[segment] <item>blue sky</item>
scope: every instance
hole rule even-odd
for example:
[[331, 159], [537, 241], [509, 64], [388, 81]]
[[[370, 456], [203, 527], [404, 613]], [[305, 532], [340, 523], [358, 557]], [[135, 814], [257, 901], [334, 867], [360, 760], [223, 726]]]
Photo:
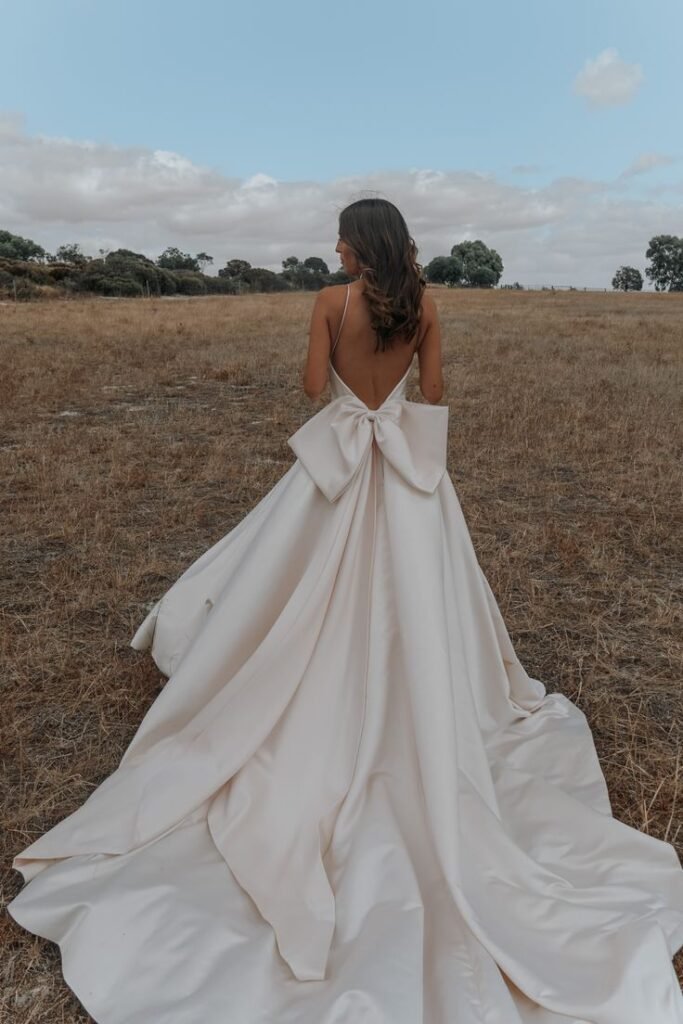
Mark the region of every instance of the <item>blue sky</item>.
[[4, 41], [0, 77], [0, 225], [51, 247], [78, 239], [86, 251], [122, 244], [154, 255], [168, 244], [212, 253], [217, 265], [236, 255], [277, 270], [284, 255], [322, 255], [334, 268], [337, 210], [360, 194], [383, 194], [402, 208], [425, 262], [464, 238], [480, 237], [499, 251], [507, 268], [502, 281], [606, 286], [623, 261], [644, 267], [647, 242], [653, 233], [683, 233], [683, 146], [677, 125], [683, 100], [680, 42], [683, 37], [682, 0], [575, 0], [567, 5], [545, 0], [492, 0], [487, 5], [427, 0], [418, 5], [380, 0], [333, 5], [275, 2], [182, 4], [174, 0], [120, 0], [114, 5], [92, 0], [22, 0], [21, 4], [0, 3]]

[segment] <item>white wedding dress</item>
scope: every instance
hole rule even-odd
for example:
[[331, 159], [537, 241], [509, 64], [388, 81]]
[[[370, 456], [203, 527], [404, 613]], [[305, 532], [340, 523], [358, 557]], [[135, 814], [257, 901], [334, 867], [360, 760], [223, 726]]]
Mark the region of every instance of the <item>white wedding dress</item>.
[[8, 908], [21, 927], [60, 944], [64, 979], [100, 1024], [683, 1024], [683, 1000], [671, 960], [683, 943], [683, 869], [672, 846], [615, 820], [587, 721], [574, 703], [529, 676], [516, 656], [494, 597], [480, 566], [446, 464], [448, 408], [405, 399], [408, 370], [378, 410], [370, 410], [330, 367], [332, 399], [288, 439], [297, 460], [247, 516], [185, 571], [149, 612], [130, 643], [150, 652], [167, 679], [115, 770], [75, 811], [17, 855], [12, 863], [27, 882]]

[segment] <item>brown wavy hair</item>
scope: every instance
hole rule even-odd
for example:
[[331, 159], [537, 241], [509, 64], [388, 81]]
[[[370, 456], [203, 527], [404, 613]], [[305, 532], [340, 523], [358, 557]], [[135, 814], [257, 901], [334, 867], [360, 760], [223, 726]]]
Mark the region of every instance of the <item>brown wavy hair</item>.
[[339, 215], [339, 236], [353, 251], [359, 263], [365, 285], [365, 295], [369, 308], [371, 323], [376, 335], [376, 352], [393, 346], [394, 340], [400, 336], [408, 343], [412, 341], [419, 327], [422, 295], [426, 285], [421, 266], [416, 259], [418, 250], [401, 213], [394, 204], [384, 198], [362, 198], [345, 207]]

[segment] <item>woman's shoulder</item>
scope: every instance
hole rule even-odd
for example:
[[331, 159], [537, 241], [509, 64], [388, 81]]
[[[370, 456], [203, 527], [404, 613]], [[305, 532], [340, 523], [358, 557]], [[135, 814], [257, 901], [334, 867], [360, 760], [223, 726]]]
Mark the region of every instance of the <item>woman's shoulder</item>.
[[[334, 307], [345, 300], [347, 289], [347, 283], [326, 285], [317, 291], [317, 296], [320, 301]], [[358, 284], [362, 285], [362, 281], [358, 282], [349, 282], [351, 290], [355, 290]]]
[[[350, 282], [323, 286], [317, 293], [319, 301], [326, 305], [328, 309], [335, 311], [343, 306], [346, 300], [347, 289], [350, 284], [351, 291], [362, 292], [366, 289], [363, 280], [359, 278]], [[425, 286], [422, 291], [421, 300], [421, 319], [426, 323], [435, 319], [437, 315], [437, 308], [433, 297]]]
[[317, 301], [322, 304], [324, 311], [336, 321], [341, 316], [346, 304], [349, 291], [355, 293], [362, 293], [364, 289], [364, 282], [360, 279], [346, 283], [327, 285], [319, 290]]
[[436, 305], [433, 297], [426, 286], [422, 291], [421, 304], [423, 311], [429, 316], [434, 316], [436, 313]]

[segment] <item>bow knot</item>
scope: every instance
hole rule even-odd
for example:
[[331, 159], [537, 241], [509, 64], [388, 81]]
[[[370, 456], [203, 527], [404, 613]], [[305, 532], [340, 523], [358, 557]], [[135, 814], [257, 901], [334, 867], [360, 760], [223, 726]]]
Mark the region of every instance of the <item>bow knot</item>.
[[389, 399], [378, 409], [372, 410], [354, 395], [342, 395], [331, 401], [288, 438], [288, 443], [318, 487], [331, 502], [336, 501], [346, 489], [364, 464], [375, 441], [383, 456], [407, 483], [424, 492], [433, 493], [446, 469], [449, 406], [428, 405], [401, 399]]

